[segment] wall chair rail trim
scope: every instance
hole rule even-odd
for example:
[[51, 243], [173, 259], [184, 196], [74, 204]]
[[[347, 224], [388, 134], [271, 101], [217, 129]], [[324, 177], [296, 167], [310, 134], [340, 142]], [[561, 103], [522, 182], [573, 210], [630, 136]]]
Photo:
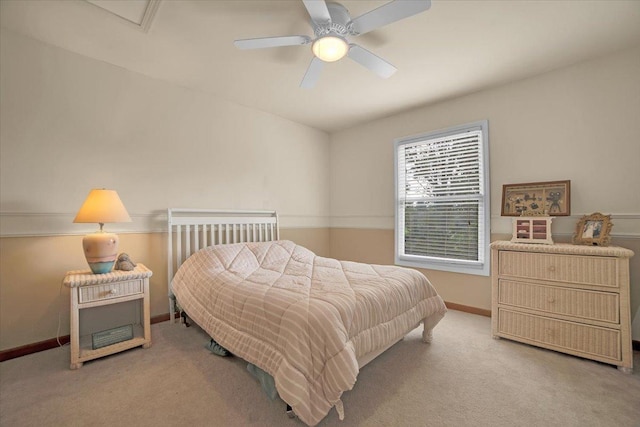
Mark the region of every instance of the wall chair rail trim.
[[[97, 224], [73, 224], [75, 213], [54, 213], [14, 212], [0, 212], [0, 237], [36, 237], [82, 235], [93, 232], [97, 229]], [[167, 223], [166, 210], [149, 213], [130, 213], [132, 223], [116, 223], [107, 225], [109, 231], [120, 234], [129, 233], [156, 233], [167, 232], [166, 221]], [[330, 220], [329, 215], [307, 215], [294, 213], [279, 215], [282, 228], [329, 228]]]
[[[340, 229], [361, 229], [394, 230], [394, 215], [336, 215], [331, 217], [331, 228]], [[610, 236], [620, 238], [640, 238], [640, 213], [629, 213], [619, 214], [614, 213], [610, 215], [614, 226]], [[577, 214], [564, 217], [555, 217], [553, 224], [553, 235], [559, 235], [572, 236], [575, 230], [576, 225], [583, 215], [587, 215], [591, 213]], [[503, 217], [499, 215], [491, 215], [491, 234], [511, 234], [512, 230], [512, 217]]]

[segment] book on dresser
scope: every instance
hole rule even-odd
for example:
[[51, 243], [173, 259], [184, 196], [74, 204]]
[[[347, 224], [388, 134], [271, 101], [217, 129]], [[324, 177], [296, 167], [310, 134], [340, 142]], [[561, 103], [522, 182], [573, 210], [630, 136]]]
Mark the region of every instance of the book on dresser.
[[577, 356], [616, 365], [622, 372], [632, 373], [633, 365], [630, 307], [629, 260], [635, 254], [630, 250], [619, 247], [601, 247], [566, 244], [541, 245], [496, 241], [491, 244], [492, 282], [492, 333], [495, 338], [505, 338]]

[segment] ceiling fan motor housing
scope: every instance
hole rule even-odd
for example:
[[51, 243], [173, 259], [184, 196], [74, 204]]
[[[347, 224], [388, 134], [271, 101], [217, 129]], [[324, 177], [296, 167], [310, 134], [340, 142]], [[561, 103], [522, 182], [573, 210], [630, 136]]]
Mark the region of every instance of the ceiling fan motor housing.
[[318, 25], [312, 21], [312, 25], [317, 38], [329, 35], [334, 35], [345, 39], [347, 35], [351, 33], [349, 29], [351, 18], [347, 10], [343, 5], [336, 3], [327, 3], [327, 8], [332, 21]]

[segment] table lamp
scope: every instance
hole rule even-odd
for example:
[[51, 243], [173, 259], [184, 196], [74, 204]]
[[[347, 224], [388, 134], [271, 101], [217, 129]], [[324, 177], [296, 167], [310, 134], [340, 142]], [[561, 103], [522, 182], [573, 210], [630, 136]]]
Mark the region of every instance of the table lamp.
[[130, 222], [132, 221], [116, 191], [104, 189], [92, 189], [74, 219], [73, 223], [99, 223], [100, 229], [94, 233], [86, 235], [83, 239], [83, 248], [86, 259], [91, 269], [94, 274], [102, 274], [110, 272], [117, 258], [119, 238], [116, 234], [103, 231], [104, 223]]

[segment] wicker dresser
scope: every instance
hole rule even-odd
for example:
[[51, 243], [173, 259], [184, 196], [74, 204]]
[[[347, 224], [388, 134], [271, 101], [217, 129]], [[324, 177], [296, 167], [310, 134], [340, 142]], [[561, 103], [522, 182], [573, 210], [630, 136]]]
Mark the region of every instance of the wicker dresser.
[[634, 255], [632, 251], [618, 247], [600, 247], [563, 244], [545, 245], [516, 243], [497, 241], [491, 244], [492, 268], [492, 333], [495, 338], [501, 337], [615, 365], [623, 372], [631, 373], [633, 366], [633, 356], [631, 338], [629, 268], [629, 258]]

